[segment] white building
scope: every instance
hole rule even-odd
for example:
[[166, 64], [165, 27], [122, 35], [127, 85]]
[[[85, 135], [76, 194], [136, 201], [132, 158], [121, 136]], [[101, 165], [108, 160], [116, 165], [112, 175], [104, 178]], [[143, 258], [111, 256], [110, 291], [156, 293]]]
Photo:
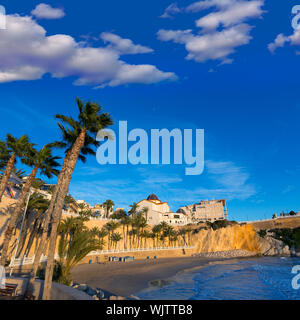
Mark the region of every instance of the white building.
[[148, 198], [141, 201], [137, 203], [138, 206], [137, 210], [140, 211], [144, 208], [147, 208], [148, 210], [146, 214], [147, 224], [152, 225], [156, 225], [164, 221], [165, 222], [171, 225], [175, 225], [180, 226], [188, 224], [187, 216], [182, 213], [174, 213], [170, 211], [170, 208], [167, 202], [161, 202], [156, 195], [152, 194], [148, 196]]
[[201, 201], [198, 203], [186, 206], [180, 207], [177, 212], [183, 213], [187, 215], [189, 219], [194, 223], [199, 222], [207, 222], [205, 221], [213, 222], [219, 220], [228, 219], [227, 207], [225, 198], [220, 200], [209, 200]]

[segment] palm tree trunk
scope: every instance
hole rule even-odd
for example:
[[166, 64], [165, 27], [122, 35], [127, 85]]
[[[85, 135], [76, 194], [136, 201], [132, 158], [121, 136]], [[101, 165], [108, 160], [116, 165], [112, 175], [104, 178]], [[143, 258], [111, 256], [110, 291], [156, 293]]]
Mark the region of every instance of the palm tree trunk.
[[0, 264], [4, 266], [6, 262], [7, 254], [9, 246], [10, 241], [12, 237], [12, 234], [16, 225], [17, 220], [22, 210], [26, 197], [28, 193], [39, 168], [38, 167], [34, 167], [23, 188], [19, 199], [12, 214], [5, 232], [5, 237], [3, 245], [1, 259]]
[[0, 203], [1, 201], [5, 191], [6, 186], [8, 182], [13, 168], [15, 163], [16, 158], [16, 154], [14, 153], [13, 152], [7, 164], [6, 169], [1, 182], [0, 187]]
[[[17, 259], [18, 258], [24, 250], [25, 253], [24, 249], [28, 233], [30, 233], [30, 225], [28, 225], [29, 223], [28, 218], [25, 217], [25, 219], [22, 232], [20, 238], [18, 251], [16, 255]], [[20, 231], [21, 233], [21, 230]]]
[[123, 224], [122, 228], [123, 226], [123, 240], [124, 238], [123, 243], [123, 249], [125, 249], [125, 227]]
[[34, 239], [37, 236], [39, 228], [38, 224], [38, 220], [37, 218], [34, 224], [33, 228], [27, 243], [26, 248], [24, 252], [24, 254], [25, 256], [29, 254], [31, 246], [32, 246]]
[[42, 233], [40, 241], [35, 256], [34, 262], [31, 270], [29, 276], [27, 283], [26, 292], [30, 294], [32, 288], [33, 290], [33, 285], [38, 267], [39, 266], [41, 257], [44, 252], [48, 234], [50, 219], [51, 221], [52, 214], [59, 191], [60, 191], [62, 182], [65, 175], [66, 167], [69, 160], [71, 150], [70, 152], [69, 150], [64, 159], [63, 165], [59, 176], [57, 180], [57, 183], [53, 192], [49, 206], [45, 215], [45, 219], [42, 228]]
[[128, 247], [127, 248], [128, 243], [128, 233], [129, 229], [128, 231], [128, 225], [126, 225], [126, 243], [125, 241], [126, 245], [126, 250]]
[[83, 146], [85, 141], [86, 130], [82, 130], [82, 131], [77, 138], [72, 148], [69, 159], [67, 163], [62, 183], [62, 186], [57, 196], [57, 201], [53, 213], [53, 222], [51, 228], [50, 240], [49, 241], [48, 257], [45, 276], [43, 295], [43, 300], [50, 300], [51, 298], [52, 278], [55, 260], [55, 255], [57, 232], [57, 228], [59, 224], [61, 218], [65, 197], [68, 191], [70, 182], [72, 178], [72, 175], [76, 165], [78, 157]]

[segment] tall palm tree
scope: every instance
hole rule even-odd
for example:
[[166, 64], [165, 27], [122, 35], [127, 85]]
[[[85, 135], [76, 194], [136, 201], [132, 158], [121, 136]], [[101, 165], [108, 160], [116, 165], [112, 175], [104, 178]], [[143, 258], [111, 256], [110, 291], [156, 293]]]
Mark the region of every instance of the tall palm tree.
[[128, 212], [134, 217], [137, 212], [138, 206], [138, 204], [134, 202], [133, 204], [129, 206], [131, 208]]
[[8, 182], [12, 171], [17, 159], [17, 157], [21, 158], [21, 162], [22, 160], [24, 155], [29, 149], [33, 147], [33, 144], [30, 143], [28, 138], [25, 134], [18, 139], [9, 134], [7, 134], [6, 144], [1, 146], [1, 147], [4, 152], [2, 157], [6, 160], [9, 156], [9, 159], [6, 165], [6, 169], [0, 184], [0, 203], [2, 198], [5, 191], [6, 186]]
[[186, 228], [181, 228], [178, 233], [178, 235], [182, 237], [184, 245], [188, 245], [187, 244], [186, 238], [187, 230]]
[[115, 230], [119, 227], [119, 223], [112, 221], [109, 222], [104, 226], [108, 233], [108, 251], [110, 248], [110, 246], [112, 242], [112, 238], [111, 237]]
[[146, 248], [147, 239], [151, 238], [151, 233], [149, 231], [145, 230], [144, 230], [141, 235], [143, 240], [144, 237], [144, 243], [143, 247]]
[[54, 265], [54, 261], [57, 233], [57, 229], [61, 216], [65, 197], [68, 191], [69, 185], [78, 159], [84, 161], [85, 159], [84, 155], [95, 154], [95, 151], [91, 148], [94, 146], [99, 146], [99, 142], [95, 139], [98, 132], [113, 124], [111, 116], [106, 113], [100, 113], [102, 108], [95, 102], [88, 102], [85, 104], [78, 98], [76, 99], [79, 113], [77, 121], [71, 117], [67, 117], [63, 115], [56, 115], [57, 119], [61, 120], [63, 124], [59, 124], [65, 138], [72, 146], [70, 150], [63, 175], [58, 188], [57, 197], [54, 209], [52, 213], [53, 218], [49, 242], [48, 255], [46, 270], [43, 297], [44, 300], [49, 300], [52, 284], [52, 277]]
[[188, 235], [188, 245], [191, 245], [191, 234], [193, 230], [191, 227], [187, 227], [186, 230], [186, 231]]
[[[122, 226], [123, 230], [123, 236], [124, 242], [123, 240], [124, 248], [125, 249], [127, 249], [127, 245], [128, 231], [128, 227], [130, 224], [130, 220], [131, 220], [129, 216], [126, 215], [122, 217], [120, 222]], [[126, 227], [126, 231], [125, 233], [125, 229]]]
[[155, 245], [156, 234], [152, 231], [151, 233], [150, 231], [149, 238], [152, 239], [153, 244], [152, 244], [154, 249]]
[[148, 216], [149, 208], [145, 207], [143, 207], [141, 211], [144, 216], [146, 220], [147, 223], [148, 220]]
[[117, 245], [120, 240], [122, 240], [122, 237], [120, 233], [116, 232], [117, 233], [112, 233], [111, 238], [111, 239], [114, 244], [115, 249], [117, 249]]
[[[62, 184], [66, 169], [68, 161], [70, 157], [72, 145], [66, 150], [66, 154], [63, 163], [61, 171], [56, 183], [54, 190], [51, 190], [51, 194], [52, 194], [49, 206], [47, 212], [46, 212], [44, 221], [41, 227], [41, 234], [39, 243], [36, 250], [33, 265], [29, 274], [28, 280], [26, 288], [26, 293], [31, 294], [33, 289], [33, 285], [40, 261], [41, 258], [46, 248], [46, 243], [49, 231], [51, 228], [50, 221], [52, 217], [52, 214], [56, 200]], [[71, 137], [66, 134], [63, 139], [66, 141], [70, 141]], [[68, 144], [65, 142], [61, 144], [65, 146]], [[65, 200], [68, 199], [66, 195]]]
[[113, 201], [108, 199], [108, 200], [105, 201], [103, 205], [105, 206], [106, 210], [106, 218], [110, 217], [109, 216], [109, 213], [112, 209], [114, 205], [114, 202]]
[[171, 237], [171, 241], [173, 244], [173, 246], [176, 246], [176, 242], [178, 241], [178, 232], [175, 230], [174, 229]]
[[144, 232], [144, 231], [147, 226], [146, 219], [142, 216], [140, 221], [139, 224], [139, 229], [141, 229], [140, 235], [140, 239], [138, 243], [138, 248], [141, 244], [142, 246], [142, 239]]
[[156, 247], [158, 247], [159, 243], [159, 236], [161, 232], [162, 228], [160, 224], [156, 225], [152, 228], [152, 231], [156, 238]]
[[[66, 126], [58, 122], [58, 126], [62, 134], [62, 142], [53, 142], [52, 146], [56, 147], [65, 148], [65, 156], [61, 170], [55, 186], [53, 190], [51, 190], [52, 196], [41, 231], [41, 238], [37, 250], [36, 250], [34, 262], [31, 270], [29, 274], [29, 278], [27, 284], [26, 292], [30, 294], [38, 267], [39, 266], [41, 257], [45, 250], [49, 231], [53, 229], [54, 221], [56, 230], [61, 217], [62, 207], [60, 210], [60, 214], [57, 208], [58, 216], [54, 220], [53, 213], [54, 207], [58, 208], [58, 200], [57, 199], [59, 194], [67, 194], [63, 200], [61, 195], [60, 201], [63, 201], [63, 205], [60, 202], [60, 207], [67, 206], [72, 203], [77, 205], [75, 201], [71, 200], [68, 194], [68, 185], [65, 187], [66, 191], [62, 192], [62, 186], [67, 177], [67, 173], [72, 172], [72, 168], [68, 169], [72, 154], [76, 148], [80, 145], [82, 137], [79, 140], [80, 130], [74, 125], [74, 120], [61, 115], [56, 115], [57, 119], [61, 120], [67, 124]], [[85, 134], [85, 139], [80, 151], [78, 158], [84, 163], [86, 160], [86, 154], [95, 155], [95, 151], [90, 146], [99, 146], [99, 142], [95, 140], [93, 136]], [[79, 110], [82, 108], [82, 102], [78, 99], [76, 99]], [[72, 123], [74, 126], [68, 125], [68, 121]], [[72, 165], [74, 170], [76, 162]], [[55, 237], [52, 233], [52, 239]], [[105, 116], [103, 121], [105, 123]], [[52, 219], [52, 223], [50, 224], [51, 219]], [[105, 127], [104, 123], [102, 127]], [[52, 247], [53, 245], [53, 240], [52, 241]]]
[[106, 227], [103, 227], [98, 231], [97, 236], [98, 237], [100, 241], [102, 241], [104, 247], [105, 243], [104, 239], [107, 235], [108, 237], [108, 231], [104, 228]]
[[174, 234], [174, 230], [173, 227], [168, 225], [168, 226], [164, 232], [164, 235], [169, 238], [167, 239], [169, 240], [168, 243], [169, 247], [171, 244], [171, 239]]
[[49, 179], [54, 175], [58, 175], [59, 171], [56, 169], [60, 164], [56, 161], [60, 158], [52, 156], [52, 150], [46, 144], [39, 152], [32, 147], [26, 152], [26, 156], [24, 156], [23, 162], [29, 166], [33, 167], [33, 168], [23, 187], [19, 198], [16, 204], [13, 212], [8, 223], [4, 236], [4, 240], [2, 249], [1, 262], [2, 265], [5, 265], [7, 256], [7, 252], [14, 228], [16, 227], [16, 223], [24, 205], [25, 200], [30, 190], [32, 184], [39, 170], [41, 175], [46, 175]]

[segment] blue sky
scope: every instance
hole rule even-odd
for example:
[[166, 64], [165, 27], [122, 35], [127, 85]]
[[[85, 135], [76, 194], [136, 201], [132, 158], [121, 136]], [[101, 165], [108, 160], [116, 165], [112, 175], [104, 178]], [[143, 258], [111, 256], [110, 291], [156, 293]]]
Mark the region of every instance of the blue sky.
[[1, 117], [0, 140], [9, 132], [14, 135], [28, 134], [39, 146], [60, 138], [54, 118], [55, 113], [75, 115], [75, 96], [100, 102], [105, 110], [111, 113], [115, 121], [127, 120], [129, 129], [174, 128], [205, 129], [205, 170], [201, 176], [185, 176], [185, 165], [137, 165], [114, 165], [100, 166], [94, 157], [90, 157], [86, 164], [78, 164], [70, 188], [71, 193], [78, 199], [84, 199], [93, 204], [112, 199], [118, 207], [125, 207], [144, 198], [151, 193], [156, 193], [161, 200], [168, 201], [172, 210], [177, 210], [179, 206], [194, 203], [204, 199], [227, 198], [230, 218], [240, 220], [265, 218], [284, 210], [300, 210], [299, 118], [300, 114], [299, 80], [300, 34], [291, 27], [292, 9], [297, 1], [227, 0], [225, 4], [217, 0], [195, 1], [139, 1], [133, 0], [129, 2], [115, 0], [98, 2], [87, 0], [83, 3], [72, 1], [46, 1], [49, 6], [41, 5], [39, 1], [0, 1], [7, 11], [7, 30], [0, 30], [0, 71]]

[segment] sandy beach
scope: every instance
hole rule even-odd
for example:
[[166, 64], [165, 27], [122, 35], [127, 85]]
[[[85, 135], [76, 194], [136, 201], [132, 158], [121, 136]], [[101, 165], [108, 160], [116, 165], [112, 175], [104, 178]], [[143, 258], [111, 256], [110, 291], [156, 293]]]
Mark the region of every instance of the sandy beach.
[[182, 271], [204, 266], [211, 262], [219, 261], [225, 259], [197, 257], [184, 257], [182, 258], [167, 258], [155, 260], [138, 260], [130, 262], [113, 262], [94, 264], [83, 264], [74, 268], [72, 273], [74, 281], [75, 282], [83, 284], [84, 283], [95, 289], [97, 287], [112, 294], [127, 297], [140, 291], [143, 289], [148, 287], [150, 281], [162, 279], [167, 279], [174, 276]]

